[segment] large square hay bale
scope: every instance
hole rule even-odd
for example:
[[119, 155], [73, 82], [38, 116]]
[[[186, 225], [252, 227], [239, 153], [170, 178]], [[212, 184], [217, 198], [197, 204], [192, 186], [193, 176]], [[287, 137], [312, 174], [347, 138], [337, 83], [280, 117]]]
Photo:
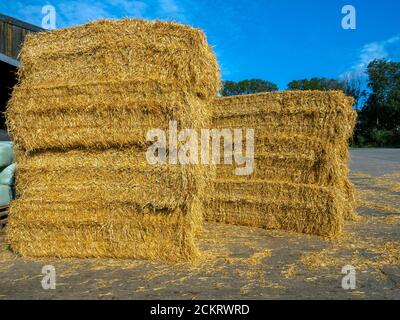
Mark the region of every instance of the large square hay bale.
[[202, 31], [176, 23], [125, 19], [112, 21], [108, 20], [91, 23], [82, 26], [29, 35], [21, 51], [21, 61], [20, 80], [14, 91], [7, 110], [8, 128], [15, 142], [23, 149], [29, 151], [37, 149], [83, 147], [103, 147], [121, 145], [143, 144], [147, 128], [168, 128], [168, 119], [176, 120], [182, 128], [199, 128], [208, 124], [210, 109], [204, 104], [215, 96], [220, 84], [219, 71], [215, 56]]
[[214, 54], [201, 31], [190, 27], [175, 23], [125, 19], [113, 21], [99, 21], [82, 26], [29, 35], [21, 51], [22, 68], [6, 113], [9, 130], [17, 145], [17, 191], [19, 198], [11, 205], [7, 239], [15, 251], [27, 256], [144, 258], [176, 261], [194, 259], [198, 252], [193, 240], [195, 232], [200, 228], [202, 203], [199, 199], [207, 182], [204, 167], [193, 165], [152, 165], [147, 162], [145, 153], [149, 144], [146, 134], [149, 129], [167, 129], [171, 120], [176, 121], [179, 128], [198, 128], [210, 125], [210, 101], [215, 96], [220, 84], [218, 65]]
[[254, 150], [254, 172], [248, 176], [235, 176], [232, 165], [217, 166], [214, 188], [205, 201], [209, 209], [205, 213], [206, 220], [288, 230], [326, 236], [334, 236], [340, 233], [344, 219], [351, 219], [355, 217], [354, 208], [355, 204], [353, 188], [348, 178], [348, 152], [347, 141], [351, 135], [355, 124], [355, 113], [352, 108], [353, 100], [347, 97], [341, 92], [300, 91], [267, 93], [219, 98], [214, 100], [213, 126], [219, 128], [255, 129]]

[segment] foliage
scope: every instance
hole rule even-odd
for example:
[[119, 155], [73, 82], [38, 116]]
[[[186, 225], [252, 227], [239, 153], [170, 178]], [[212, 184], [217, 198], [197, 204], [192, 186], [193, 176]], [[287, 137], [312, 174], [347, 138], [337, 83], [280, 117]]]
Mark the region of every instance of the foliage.
[[358, 134], [362, 135], [366, 139], [366, 143], [375, 146], [400, 146], [400, 63], [391, 61], [381, 60], [374, 60], [369, 64], [367, 69], [368, 79], [368, 87], [370, 91], [365, 103], [359, 112], [358, 130]]
[[[358, 117], [356, 129], [353, 137], [349, 143], [354, 146], [396, 147], [400, 147], [400, 62], [389, 61], [384, 59], [371, 61], [367, 68], [367, 90], [363, 90], [364, 78], [347, 76], [340, 80], [336, 79], [314, 77], [309, 79], [295, 80], [291, 81], [288, 85], [288, 90], [319, 90], [323, 91], [334, 90], [341, 90], [355, 99], [355, 103], [354, 107], [358, 113]], [[269, 91], [277, 91], [278, 87], [273, 83], [268, 81], [257, 79], [250, 79], [237, 82], [229, 81], [225, 81], [221, 95], [226, 96], [245, 94]]]
[[221, 96], [227, 96], [247, 94], [276, 91], [278, 90], [278, 86], [271, 82], [259, 79], [251, 79], [247, 80], [243, 80], [238, 82], [230, 81], [225, 81], [223, 84], [223, 88], [221, 92]]
[[291, 81], [288, 85], [288, 89], [291, 90], [319, 90], [323, 91], [334, 90], [340, 90], [344, 91], [345, 89], [345, 82], [334, 79], [320, 78], [310, 78], [312, 79], [295, 80]]

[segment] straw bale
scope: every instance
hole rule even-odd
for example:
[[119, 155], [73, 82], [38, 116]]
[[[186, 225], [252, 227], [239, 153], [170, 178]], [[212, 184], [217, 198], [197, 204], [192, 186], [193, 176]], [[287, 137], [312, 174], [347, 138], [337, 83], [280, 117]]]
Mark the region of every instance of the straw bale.
[[[28, 87], [33, 83], [39, 86], [49, 86], [71, 85], [76, 81], [80, 82], [107, 82], [111, 79], [121, 80], [156, 81], [162, 83], [171, 83], [176, 91], [184, 92], [205, 97], [213, 97], [219, 89], [219, 75], [218, 66], [213, 52], [209, 46], [203, 32], [194, 28], [173, 22], [149, 21], [134, 19], [124, 19], [120, 20], [101, 20], [77, 27], [55, 30], [50, 33], [40, 33], [29, 36], [21, 52], [22, 65]], [[52, 105], [46, 108], [53, 109]]]
[[263, 135], [269, 136], [278, 134], [299, 135], [306, 135], [310, 137], [316, 137], [336, 140], [347, 139], [351, 136], [355, 121], [355, 113], [350, 107], [353, 103], [353, 99], [345, 96], [342, 92], [332, 91], [327, 92], [311, 91], [285, 91], [218, 98], [214, 102], [213, 125], [217, 127], [230, 128], [241, 128], [245, 122], [247, 128], [263, 131]]
[[206, 215], [206, 220], [234, 224], [261, 227], [271, 229], [280, 229], [324, 236], [333, 237], [341, 232], [346, 208], [342, 193], [336, 189], [309, 184], [278, 182], [272, 182], [263, 180], [255, 181], [227, 181], [216, 181], [213, 194], [205, 197]]
[[16, 187], [19, 199], [11, 205], [7, 238], [14, 251], [27, 256], [147, 258], [173, 261], [194, 259], [198, 253], [193, 240], [195, 234], [201, 227], [203, 204], [200, 199], [207, 187], [211, 170], [203, 166], [151, 165], [146, 162], [145, 149], [151, 142], [145, 141], [148, 129], [168, 129], [169, 121], [176, 120], [179, 128], [201, 128], [209, 126], [211, 117], [211, 102], [220, 87], [220, 77], [216, 58], [202, 31], [176, 23], [125, 19], [121, 20], [103, 20], [76, 27], [29, 35], [21, 51], [21, 65], [18, 83], [14, 90], [6, 111], [8, 129], [17, 146], [17, 160]]
[[77, 27], [63, 29], [28, 36], [21, 51], [22, 67], [19, 72], [19, 81], [13, 92], [6, 113], [8, 129], [13, 138], [20, 147], [28, 151], [50, 148], [92, 147], [110, 147], [146, 143], [145, 134], [151, 128], [166, 128], [169, 120], [176, 120], [182, 128], [200, 128], [208, 126], [211, 113], [209, 103], [220, 87], [220, 78], [217, 61], [202, 31], [172, 22], [152, 22], [125, 18], [124, 20], [103, 20]]
[[[148, 165], [143, 148], [128, 148], [88, 149], [56, 150], [27, 153], [20, 150], [16, 151], [17, 168], [16, 187], [19, 197], [10, 210], [9, 234], [14, 233], [8, 242], [15, 251], [28, 256], [89, 257], [96, 256], [130, 258], [141, 258], [169, 260], [181, 259], [190, 260], [196, 256], [197, 249], [191, 248], [195, 234], [201, 231], [203, 204], [199, 199], [205, 188], [207, 173], [199, 167], [174, 165]], [[142, 229], [141, 233], [149, 232], [159, 222], [159, 233], [164, 235], [149, 234], [139, 241], [129, 233], [137, 233], [136, 229]], [[51, 246], [44, 241], [32, 239], [31, 235], [46, 235], [50, 240], [55, 233], [54, 227], [61, 233], [51, 241]], [[84, 227], [85, 223], [94, 219], [97, 224], [103, 224], [93, 229]], [[112, 233], [113, 238], [103, 235], [98, 239], [93, 237], [100, 232]], [[79, 240], [84, 247], [80, 253], [73, 242]], [[157, 215], [157, 222], [145, 217], [145, 215]], [[128, 236], [130, 246], [118, 237]], [[112, 218], [123, 212], [123, 221]], [[117, 230], [122, 224], [126, 226], [121, 234]], [[120, 246], [112, 246], [110, 243], [122, 241]], [[181, 236], [180, 222], [182, 228], [186, 228], [185, 234]], [[163, 251], [170, 248], [169, 259]], [[161, 223], [163, 215], [168, 222]], [[104, 211], [110, 216], [107, 220]], [[164, 245], [163, 241], [173, 242]], [[135, 252], [123, 252], [135, 249]], [[97, 211], [104, 212], [97, 216]], [[152, 248], [159, 248], [153, 253]], [[182, 249], [185, 254], [179, 253]]]
[[[321, 185], [329, 185], [342, 178], [339, 170], [344, 170], [348, 167], [342, 165], [343, 161], [348, 158], [348, 153], [347, 146], [335, 145], [332, 143], [327, 143], [322, 139], [298, 135], [277, 134], [269, 136], [264, 136], [264, 132], [258, 130], [255, 135], [255, 169], [251, 175], [242, 177], [250, 180], [257, 179], [273, 180], [304, 183], [315, 183]], [[234, 174], [234, 170], [231, 165], [222, 164], [217, 167], [217, 174], [219, 178], [237, 178]], [[246, 144], [245, 137], [243, 137], [243, 145]], [[221, 148], [221, 158], [224, 152]], [[233, 153], [235, 156], [235, 149]]]
[[76, 150], [44, 152], [36, 152], [28, 155], [20, 150], [15, 153], [18, 165], [16, 174], [17, 182], [16, 188], [19, 195], [27, 197], [32, 196], [49, 200], [71, 199], [75, 198], [92, 200], [96, 199], [134, 202], [135, 201], [157, 203], [167, 206], [168, 202], [173, 206], [204, 192], [210, 186], [212, 173], [207, 166], [160, 164], [152, 165], [147, 162], [145, 150], [130, 147], [120, 149], [112, 148], [101, 150]]
[[179, 207], [173, 210], [157, 209], [135, 205], [124, 205], [71, 202], [58, 203], [19, 199], [11, 203], [9, 223], [7, 231], [7, 240], [14, 250], [25, 256], [36, 257], [49, 257], [54, 256], [62, 258], [75, 257], [83, 258], [92, 257], [131, 258], [142, 258], [167, 261], [190, 260], [199, 255], [192, 238], [193, 221], [190, 212], [196, 210], [196, 208]]
[[235, 176], [233, 165], [222, 165], [217, 167], [214, 186], [205, 198], [205, 219], [212, 221], [289, 230], [331, 237], [337, 236], [340, 232], [345, 219], [355, 219], [355, 211], [354, 189], [348, 177], [348, 160], [349, 156], [347, 143], [355, 124], [356, 114], [352, 108], [353, 100], [347, 97], [341, 92], [293, 91], [289, 92], [277, 92], [218, 98], [214, 102], [213, 126], [220, 128], [255, 128], [255, 168], [250, 176]]
[[264, 202], [258, 199], [254, 201], [238, 200], [230, 201], [222, 199], [214, 199], [206, 204], [209, 211], [207, 219], [211, 221], [239, 225], [255, 227], [260, 227], [268, 229], [278, 229], [328, 237], [334, 237], [341, 232], [343, 224], [340, 213], [341, 208], [337, 201], [330, 202], [325, 206], [314, 207], [297, 203], [289, 203], [283, 202], [279, 203], [269, 202]]
[[[102, 109], [85, 109], [87, 104], [81, 104], [83, 110], [70, 110], [61, 112], [60, 110], [45, 112], [15, 112], [9, 109], [8, 114], [9, 121], [8, 126], [16, 143], [26, 151], [41, 150], [48, 148], [72, 148], [76, 147], [91, 148], [121, 147], [133, 145], [144, 146], [149, 145], [146, 136], [149, 129], [157, 128], [168, 131], [169, 121], [176, 120], [178, 128], [203, 128], [209, 126], [209, 117], [204, 101], [194, 98], [186, 98], [185, 101], [168, 102], [163, 104], [162, 101], [143, 103], [137, 101], [130, 104], [117, 108], [114, 101], [114, 107], [109, 107]], [[186, 110], [188, 105], [196, 110], [195, 114], [191, 114]], [[179, 112], [167, 109], [170, 105], [179, 108]], [[108, 105], [113, 106], [112, 98]]]

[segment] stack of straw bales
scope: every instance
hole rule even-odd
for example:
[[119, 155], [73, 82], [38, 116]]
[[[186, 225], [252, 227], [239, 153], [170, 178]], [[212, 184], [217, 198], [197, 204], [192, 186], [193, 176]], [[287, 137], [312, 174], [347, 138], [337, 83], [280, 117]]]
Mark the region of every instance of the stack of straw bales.
[[182, 128], [199, 128], [209, 125], [211, 111], [209, 103], [218, 90], [220, 81], [216, 59], [202, 31], [175, 23], [125, 19], [117, 21], [104, 20], [77, 27], [30, 35], [27, 39], [21, 52], [22, 68], [6, 114], [9, 130], [17, 146], [17, 170], [16, 185], [19, 198], [11, 204], [7, 238], [12, 248], [24, 256], [94, 257], [140, 258], [170, 260], [188, 260], [196, 256], [197, 250], [193, 241], [193, 234], [198, 226], [202, 212], [199, 197], [205, 184], [201, 169], [195, 166], [152, 165], [147, 162], [145, 154], [147, 148], [146, 133], [151, 128], [168, 129], [168, 120], [175, 120]]
[[300, 91], [302, 92], [286, 92], [268, 93], [220, 98], [215, 99], [214, 128], [255, 128], [255, 166], [253, 174], [249, 176], [236, 176], [231, 165], [218, 166], [213, 193], [206, 198], [208, 209], [205, 214], [207, 220], [236, 224], [286, 230], [333, 237], [340, 232], [344, 219], [351, 219], [355, 217], [354, 210], [355, 201], [353, 188], [348, 178], [348, 150], [347, 143], [355, 124], [355, 113], [352, 108], [353, 100], [340, 92]]

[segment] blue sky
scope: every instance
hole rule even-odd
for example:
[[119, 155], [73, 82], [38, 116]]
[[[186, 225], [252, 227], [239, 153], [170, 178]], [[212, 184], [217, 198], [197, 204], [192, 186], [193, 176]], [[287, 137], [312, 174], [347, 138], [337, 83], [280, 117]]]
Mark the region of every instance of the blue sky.
[[[339, 78], [347, 74], [361, 74], [367, 63], [374, 58], [384, 58], [400, 61], [400, 0], [350, 0], [346, 1], [332, 0], [256, 0], [249, 1], [227, 0], [145, 0], [141, 1], [123, 0], [56, 0], [52, 1], [32, 0], [0, 0], [0, 12], [32, 23], [40, 26], [43, 16], [41, 12], [43, 5], [50, 4], [56, 8], [58, 28], [82, 24], [90, 20], [101, 18], [139, 17], [149, 19], [175, 20], [203, 29], [217, 54], [220, 63], [223, 79], [236, 81], [248, 78], [261, 78], [278, 84], [280, 89], [285, 89], [288, 82], [294, 79], [300, 79], [317, 76]], [[349, 4], [356, 8], [356, 30], [344, 30], [341, 25], [341, 21], [344, 16], [341, 12], [343, 6]]]

